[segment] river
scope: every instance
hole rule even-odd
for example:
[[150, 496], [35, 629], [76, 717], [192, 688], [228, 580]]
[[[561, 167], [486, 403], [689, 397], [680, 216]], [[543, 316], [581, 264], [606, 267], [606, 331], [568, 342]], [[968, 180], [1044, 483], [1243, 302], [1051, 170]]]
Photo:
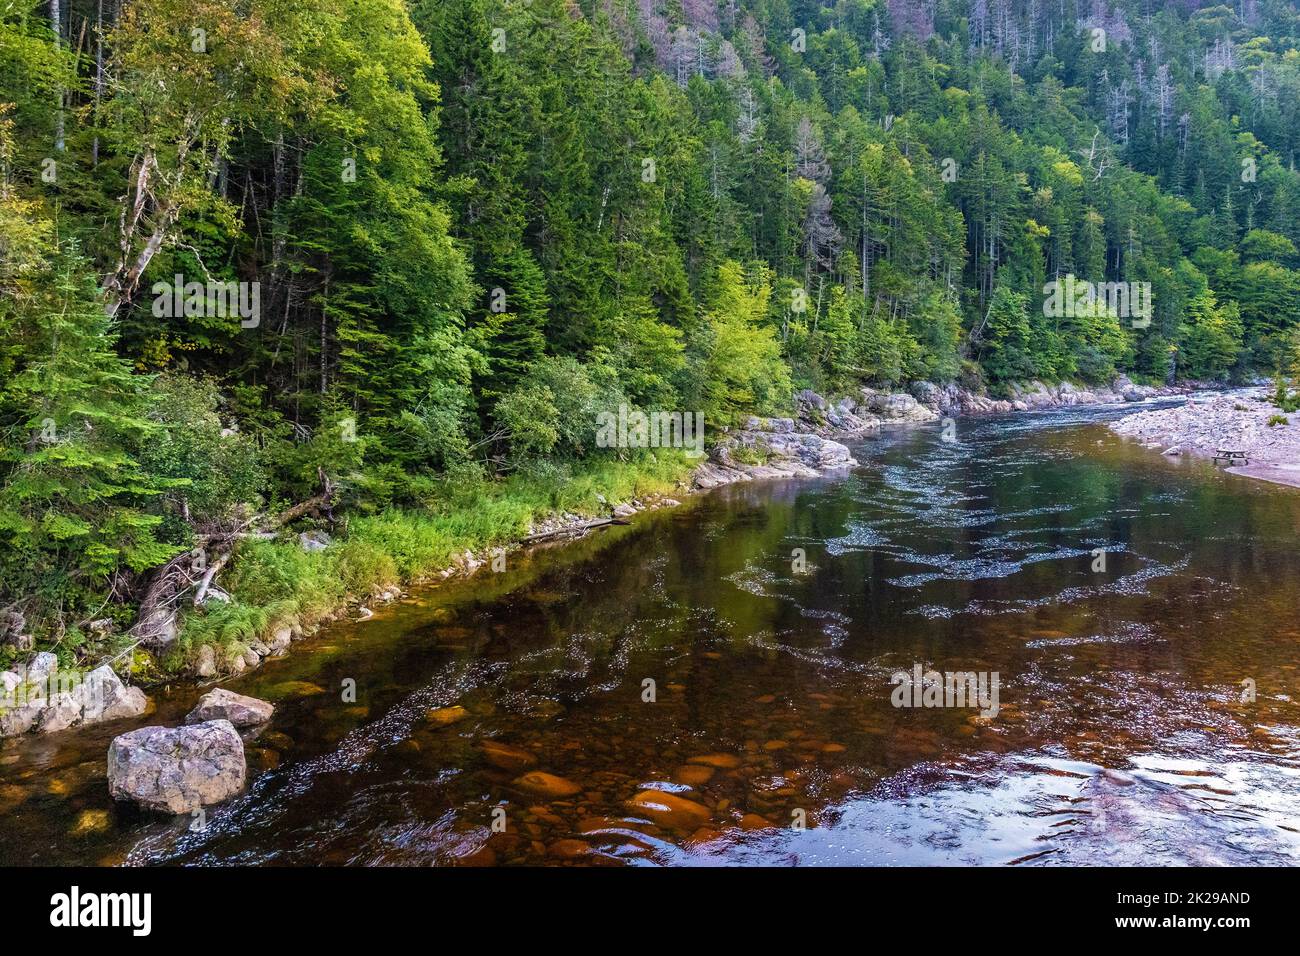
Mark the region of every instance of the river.
[[[198, 819], [160, 820], [112, 804], [103, 773], [108, 740], [140, 723], [180, 723], [200, 689], [152, 689], [159, 709], [146, 720], [0, 744], [0, 864], [799, 864], [946, 865], [1293, 864], [1300, 861], [1300, 491], [1225, 474], [1206, 461], [1172, 460], [1112, 436], [1103, 423], [1122, 409], [1092, 408], [958, 422], [952, 442], [935, 426], [892, 431], [853, 447], [860, 468], [824, 479], [729, 486], [572, 543], [511, 557], [506, 571], [419, 592], [363, 623], [338, 623], [226, 687], [276, 702], [273, 723], [248, 746], [251, 782], [246, 794]], [[892, 674], [919, 666], [941, 672], [977, 672], [998, 683], [997, 714], [970, 707], [895, 707]]]

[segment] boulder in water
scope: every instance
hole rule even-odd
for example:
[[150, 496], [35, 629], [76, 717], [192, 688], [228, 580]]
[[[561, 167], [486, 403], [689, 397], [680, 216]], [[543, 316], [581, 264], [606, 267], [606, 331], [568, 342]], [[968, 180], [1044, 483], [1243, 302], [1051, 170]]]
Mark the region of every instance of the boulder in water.
[[245, 785], [246, 765], [243, 742], [229, 720], [220, 719], [171, 729], [159, 726], [145, 727], [114, 738], [108, 752], [107, 772], [110, 792], [116, 800], [132, 802], [146, 809], [173, 814], [185, 814], [205, 806], [221, 802], [237, 794]]
[[269, 702], [232, 692], [223, 688], [216, 688], [204, 695], [195, 707], [186, 717], [186, 724], [192, 725], [214, 720], [227, 720], [237, 728], [256, 726], [270, 720], [274, 711], [274, 706]]

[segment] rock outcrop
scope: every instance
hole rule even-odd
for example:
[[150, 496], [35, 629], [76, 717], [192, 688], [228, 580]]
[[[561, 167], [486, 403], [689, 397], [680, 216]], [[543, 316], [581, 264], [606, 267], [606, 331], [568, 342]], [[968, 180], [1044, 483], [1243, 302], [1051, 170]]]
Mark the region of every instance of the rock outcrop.
[[865, 413], [876, 416], [885, 424], [913, 424], [924, 423], [936, 420], [940, 416], [936, 410], [923, 404], [912, 394], [899, 392], [886, 392], [869, 389], [862, 389], [863, 399], [857, 410], [860, 417]]
[[141, 715], [146, 711], [149, 702], [141, 688], [126, 686], [109, 665], [103, 665], [87, 673], [72, 671], [59, 672], [55, 655], [43, 651], [22, 667], [0, 674], [0, 736], [11, 736], [34, 731], [45, 733], [57, 732], [76, 726]]
[[237, 728], [256, 726], [271, 720], [275, 707], [269, 702], [232, 692], [223, 688], [216, 688], [205, 694], [187, 716], [185, 722], [191, 725], [214, 720], [227, 720]]
[[693, 479], [695, 488], [706, 489], [739, 481], [773, 478], [814, 477], [825, 472], [848, 468], [857, 464], [846, 446], [801, 429], [801, 424], [790, 418], [750, 418], [744, 428], [731, 432], [711, 450], [710, 459], [696, 469]]
[[33, 639], [26, 629], [26, 620], [21, 611], [14, 609], [7, 609], [0, 612], [0, 645], [7, 645], [18, 651], [30, 650], [33, 645]]
[[1092, 389], [1080, 387], [1068, 382], [1050, 385], [1037, 381], [1010, 386], [1007, 398], [997, 399], [975, 393], [956, 384], [938, 385], [928, 382], [915, 382], [910, 387], [910, 392], [921, 404], [944, 416], [1001, 414], [1070, 406], [1135, 402], [1166, 396], [1188, 394], [1198, 386], [1192, 383], [1161, 387], [1136, 385], [1126, 376], [1120, 375], [1108, 387]]
[[107, 768], [110, 792], [115, 800], [132, 802], [144, 808], [162, 813], [183, 814], [229, 799], [243, 789], [247, 773], [243, 742], [230, 721], [221, 719], [171, 729], [159, 726], [144, 727], [115, 738], [109, 747]]

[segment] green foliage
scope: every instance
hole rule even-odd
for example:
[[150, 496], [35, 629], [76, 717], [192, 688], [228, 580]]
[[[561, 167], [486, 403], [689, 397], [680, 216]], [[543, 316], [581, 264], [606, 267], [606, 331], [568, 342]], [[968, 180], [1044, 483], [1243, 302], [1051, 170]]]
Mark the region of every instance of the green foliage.
[[627, 401], [606, 369], [587, 367], [570, 357], [545, 358], [535, 364], [516, 388], [497, 403], [494, 414], [506, 434], [510, 455], [516, 467], [538, 457], [582, 458], [595, 448], [598, 415], [604, 413], [617, 414], [619, 406]]
[[788, 368], [782, 360], [780, 346], [773, 329], [766, 322], [771, 292], [769, 270], [758, 266], [749, 278], [740, 264], [728, 261], [720, 266], [705, 319], [694, 332], [687, 352], [692, 356], [696, 405], [709, 423], [734, 424], [748, 413], [771, 414], [789, 401], [793, 386]]
[[138, 467], [148, 473], [168, 479], [174, 486], [160, 498], [171, 540], [187, 544], [186, 532], [190, 527], [209, 531], [232, 525], [261, 509], [267, 478], [261, 464], [262, 449], [249, 437], [224, 426], [220, 416], [221, 396], [215, 382], [170, 373], [153, 380], [148, 417], [156, 427], [139, 453]]
[[10, 201], [0, 205], [0, 232], [12, 237], [0, 246], [0, 336], [6, 344], [4, 376], [0, 380], [0, 604], [29, 600], [28, 619], [39, 627], [46, 615], [86, 609], [106, 595], [117, 573], [143, 571], [169, 559], [178, 549], [158, 539], [157, 496], [186, 483], [184, 479], [159, 475], [139, 467], [140, 452], [156, 436], [157, 426], [149, 420], [148, 379], [137, 375], [113, 352], [114, 336], [81, 258], [74, 249], [58, 249], [48, 242], [48, 226], [20, 223], [12, 234], [4, 227], [27, 211]]
[[[103, 74], [85, 46], [56, 42], [44, 8], [0, 3], [0, 590], [0, 601], [34, 595], [55, 617], [138, 585], [151, 566], [197, 536], [336, 488], [336, 516], [352, 521], [346, 557], [286, 569], [304, 575], [307, 609], [272, 557], [247, 548], [226, 575], [262, 565], [283, 585], [199, 617], [231, 642], [337, 599], [337, 580], [358, 589], [446, 558], [454, 542], [509, 539], [546, 500], [552, 508], [600, 468], [654, 469], [658, 457], [595, 450], [596, 415], [628, 408], [701, 411], [712, 429], [788, 408], [795, 384], [834, 393], [924, 379], [1003, 391], [1022, 379], [1236, 379], [1292, 365], [1300, 314], [1300, 69], [1295, 15], [1286, 4], [1255, 4], [1247, 19], [1222, 6], [1105, 4], [1130, 37], [1092, 53], [1071, 5], [1002, 4], [994, 32], [972, 0], [930, 4], [737, 0], [717, 19], [698, 4], [495, 0], [247, 0], [128, 0], [105, 10]], [[223, 315], [157, 316], [145, 289], [181, 278], [259, 283], [262, 313], [252, 328]], [[1051, 282], [1074, 288], [1150, 283], [1154, 308], [1142, 318], [1097, 301], [1067, 313], [1043, 309]], [[60, 26], [93, 42], [95, 10], [73, 3]], [[1031, 59], [1006, 38], [1038, 38]], [[790, 48], [792, 28], [807, 30], [806, 51]], [[58, 440], [34, 440], [49, 417]]]

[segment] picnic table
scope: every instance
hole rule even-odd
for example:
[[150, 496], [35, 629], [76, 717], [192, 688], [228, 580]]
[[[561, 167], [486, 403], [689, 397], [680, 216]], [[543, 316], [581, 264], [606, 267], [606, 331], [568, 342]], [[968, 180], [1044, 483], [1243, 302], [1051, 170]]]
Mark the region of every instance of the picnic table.
[[1231, 465], [1239, 463], [1249, 465], [1249, 460], [1245, 451], [1230, 449], [1218, 449], [1212, 459], [1216, 461], [1221, 459]]

